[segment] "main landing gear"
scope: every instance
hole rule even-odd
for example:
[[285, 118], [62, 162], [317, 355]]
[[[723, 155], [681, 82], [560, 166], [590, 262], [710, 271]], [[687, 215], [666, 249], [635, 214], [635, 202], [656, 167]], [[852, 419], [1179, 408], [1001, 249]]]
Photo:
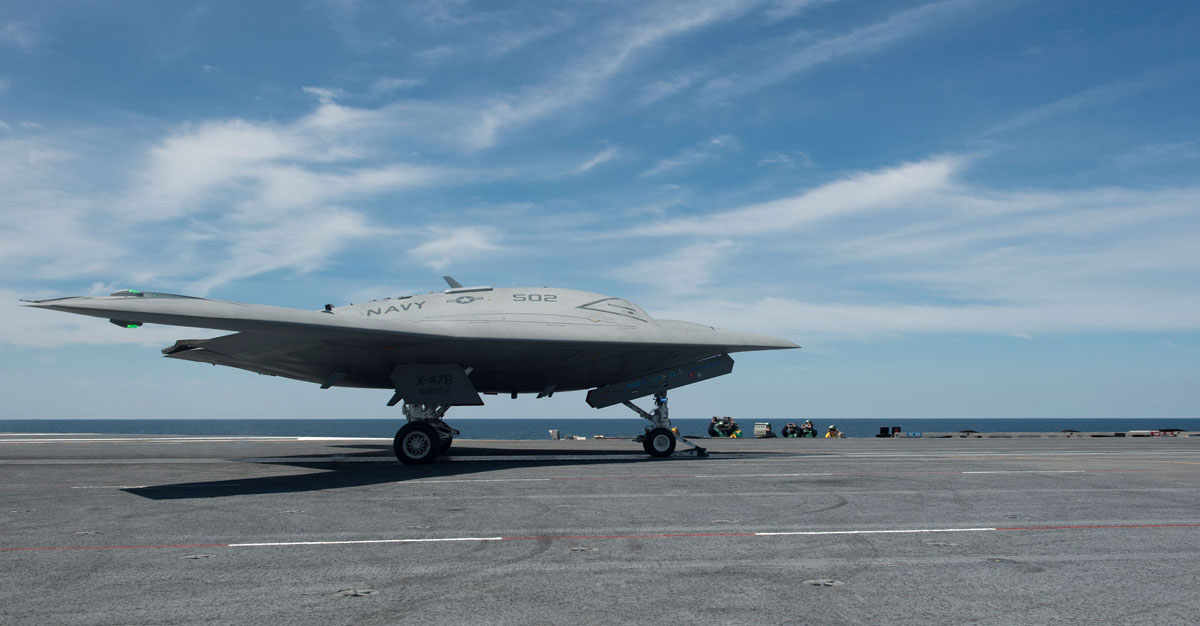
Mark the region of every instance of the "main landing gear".
[[[430, 463], [450, 448], [454, 437], [461, 434], [443, 421], [443, 417], [451, 405], [435, 404], [411, 404], [405, 403], [402, 409], [408, 421], [395, 435], [393, 446], [397, 459], [404, 464], [415, 465]], [[622, 402], [651, 423], [644, 434], [634, 439], [642, 444], [645, 452], [653, 457], [668, 457], [676, 454], [703, 457], [708, 456], [707, 451], [676, 435], [668, 416], [667, 395], [665, 390], [654, 394], [654, 412], [646, 412], [629, 401]], [[683, 444], [688, 449], [677, 450], [677, 444]]]
[[433, 461], [438, 455], [446, 452], [450, 447], [454, 437], [460, 433], [446, 424], [442, 419], [450, 405], [411, 405], [406, 403], [403, 407], [403, 412], [409, 422], [399, 429], [394, 439], [393, 447], [397, 459], [404, 464], [427, 464]]
[[668, 457], [675, 453], [677, 442], [682, 443], [690, 448], [678, 452], [704, 458], [708, 452], [703, 448], [692, 444], [682, 437], [677, 438], [673, 430], [668, 415], [666, 390], [654, 394], [655, 407], [653, 412], [648, 413], [628, 400], [622, 403], [636, 412], [645, 419], [651, 422], [651, 426], [646, 426], [646, 432], [635, 439], [641, 442], [645, 451], [653, 457]]

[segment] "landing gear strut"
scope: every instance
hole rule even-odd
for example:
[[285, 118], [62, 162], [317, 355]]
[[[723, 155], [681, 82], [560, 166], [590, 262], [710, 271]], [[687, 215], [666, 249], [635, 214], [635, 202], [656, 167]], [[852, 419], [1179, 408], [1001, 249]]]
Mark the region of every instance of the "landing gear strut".
[[667, 399], [666, 391], [656, 392], [654, 398], [655, 407], [653, 411], [648, 413], [628, 400], [622, 403], [639, 414], [643, 418], [651, 422], [651, 426], [646, 426], [646, 433], [635, 439], [641, 442], [645, 451], [653, 457], [667, 457], [675, 453], [677, 441], [689, 447], [685, 450], [681, 450], [679, 454], [689, 454], [701, 457], [707, 456], [706, 450], [689, 442], [683, 437], [677, 438], [668, 416]]
[[399, 429], [394, 439], [393, 447], [397, 459], [403, 464], [427, 464], [449, 449], [455, 436], [460, 432], [448, 426], [442, 419], [450, 405], [411, 405], [406, 403], [403, 407], [403, 412], [409, 422]]

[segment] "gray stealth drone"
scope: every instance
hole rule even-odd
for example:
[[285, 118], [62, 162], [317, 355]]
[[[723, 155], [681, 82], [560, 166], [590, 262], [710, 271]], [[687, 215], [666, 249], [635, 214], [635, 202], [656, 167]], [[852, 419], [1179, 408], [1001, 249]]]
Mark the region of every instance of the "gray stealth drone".
[[[447, 275], [447, 291], [402, 297], [312, 311], [132, 290], [118, 291], [107, 297], [73, 297], [26, 302], [30, 306], [104, 318], [129, 329], [150, 323], [236, 331], [213, 339], [181, 340], [161, 351], [167, 357], [227, 366], [331, 386], [394, 389], [389, 407], [401, 401], [407, 422], [397, 433], [393, 444], [397, 458], [405, 464], [427, 464], [448, 449], [457, 432], [442, 420], [449, 406], [484, 404], [479, 394], [537, 394], [540, 399], [558, 392], [590, 389], [585, 400], [595, 409], [622, 403], [652, 423], [639, 438], [648, 454], [664, 458], [675, 452], [676, 440], [667, 412], [666, 391], [732, 372], [732, 352], [797, 348], [793, 342], [760, 334], [720, 329], [690, 322], [653, 319], [638, 306], [623, 299], [569, 289], [465, 287]], [[648, 412], [631, 403], [633, 399], [654, 395], [654, 409]], [[704, 450], [681, 439], [693, 454], [704, 455]]]

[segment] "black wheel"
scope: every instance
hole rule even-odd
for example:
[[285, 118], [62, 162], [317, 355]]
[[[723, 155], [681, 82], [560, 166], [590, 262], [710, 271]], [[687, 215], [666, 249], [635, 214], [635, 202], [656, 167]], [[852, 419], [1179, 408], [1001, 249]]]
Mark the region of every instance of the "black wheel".
[[653, 429], [644, 436], [643, 445], [646, 452], [652, 456], [657, 457], [665, 457], [669, 456], [674, 452], [676, 445], [676, 439], [674, 434], [670, 429], [660, 427]]
[[434, 427], [419, 421], [414, 421], [406, 424], [398, 430], [394, 440], [394, 452], [399, 461], [405, 464], [426, 464], [432, 462], [441, 451], [441, 439]]
[[443, 454], [447, 452], [450, 448], [453, 442], [453, 437], [448, 437], [441, 440], [439, 454]]

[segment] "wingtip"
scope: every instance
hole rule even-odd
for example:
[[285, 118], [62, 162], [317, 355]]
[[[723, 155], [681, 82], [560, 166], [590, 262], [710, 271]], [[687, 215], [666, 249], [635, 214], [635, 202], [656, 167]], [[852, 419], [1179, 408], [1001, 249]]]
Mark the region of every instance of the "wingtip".
[[767, 339], [763, 343], [770, 349], [799, 349], [801, 346], [789, 340], [782, 338], [769, 335], [761, 335], [761, 337], [765, 337]]
[[42, 300], [20, 299], [19, 301], [21, 306], [37, 308], [51, 308], [53, 300]]

